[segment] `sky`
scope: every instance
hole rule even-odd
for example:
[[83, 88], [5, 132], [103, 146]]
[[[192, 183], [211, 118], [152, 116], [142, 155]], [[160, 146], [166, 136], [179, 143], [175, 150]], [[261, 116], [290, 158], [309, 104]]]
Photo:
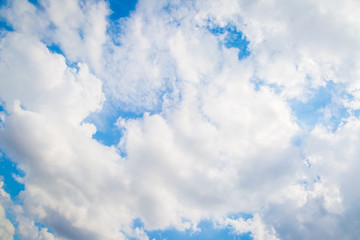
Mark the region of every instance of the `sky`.
[[356, 0], [188, 0], [1, 0], [0, 5], [0, 238], [6, 240], [171, 240], [175, 239], [286, 240], [328, 239], [347, 240], [360, 238], [360, 157], [360, 2]]

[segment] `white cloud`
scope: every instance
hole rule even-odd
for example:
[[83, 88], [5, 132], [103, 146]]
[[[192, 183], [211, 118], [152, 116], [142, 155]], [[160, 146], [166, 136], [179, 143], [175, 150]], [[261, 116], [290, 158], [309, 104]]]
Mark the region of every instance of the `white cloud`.
[[7, 1], [5, 5], [0, 11], [1, 16], [3, 16], [15, 31], [20, 32], [24, 34], [29, 37], [43, 37], [46, 32], [47, 28], [49, 27], [50, 23], [46, 15], [32, 4], [25, 0], [18, 0], [14, 1]]
[[[17, 231], [17, 235], [21, 237], [21, 239], [28, 240], [54, 240], [55, 238], [53, 234], [49, 233], [47, 228], [41, 228], [39, 229], [36, 225], [35, 227], [34, 221], [29, 220], [29, 218], [20, 215], [17, 219], [18, 223], [18, 226], [16, 230]], [[58, 238], [61, 239], [63, 238]]]
[[[125, 239], [129, 237], [149, 239], [145, 231], [173, 227], [181, 230], [193, 228], [203, 219], [225, 219], [222, 226], [231, 226], [238, 235], [250, 231], [255, 239], [312, 239], [356, 238], [359, 234], [356, 229], [359, 191], [355, 189], [359, 167], [357, 156], [359, 122], [356, 116], [352, 116], [334, 132], [320, 123], [311, 131], [299, 128], [288, 101], [294, 98], [306, 101], [314, 90], [330, 81], [341, 84], [347, 94], [353, 94], [354, 98], [338, 96], [330, 101], [345, 105], [350, 112], [359, 108], [358, 84], [359, 46], [357, 2], [348, 0], [343, 3], [318, 1], [195, 1], [184, 4], [180, 1], [140, 1], [131, 16], [112, 25], [107, 22], [108, 4], [101, 1], [39, 1], [43, 8], [39, 9], [25, 1], [18, 0], [1, 9], [1, 13], [16, 31], [3, 33], [0, 44], [0, 96], [5, 105], [6, 114], [1, 114], [0, 146], [25, 172], [25, 190], [20, 194], [25, 205], [14, 207], [19, 223], [18, 231], [24, 239], [55, 239], [47, 229], [35, 227], [35, 221], [41, 222], [55, 232], [59, 239]], [[118, 146], [107, 147], [91, 138], [96, 131], [95, 125], [84, 121], [90, 114], [101, 110], [105, 98], [113, 105], [125, 111], [150, 112], [134, 120], [120, 115], [117, 124], [123, 133]], [[220, 43], [222, 39], [207, 30], [209, 24], [225, 27], [228, 23], [245, 34], [250, 43], [251, 56], [239, 61], [237, 48], [228, 48]], [[225, 217], [234, 211], [255, 214], [252, 219], [230, 219]], [[14, 235], [14, 229], [3, 213], [1, 224], [4, 233]], [[50, 52], [45, 45], [58, 44], [65, 56]], [[329, 104], [325, 109], [327, 120], [338, 113]], [[133, 221], [140, 218], [145, 228], [133, 228]], [[255, 90], [254, 79], [258, 79], [264, 84]], [[293, 141], [297, 137], [303, 142], [295, 147]], [[126, 156], [121, 158], [119, 148]], [[302, 163], [307, 158], [307, 167]]]
[[0, 92], [2, 100], [6, 102], [7, 110], [11, 112], [11, 105], [18, 99], [24, 108], [51, 116], [51, 117], [67, 121], [73, 124], [77, 124], [83, 120], [89, 113], [100, 109], [104, 98], [101, 81], [89, 72], [87, 65], [83, 63], [79, 63], [76, 69], [67, 66], [64, 58], [62, 55], [50, 53], [46, 46], [37, 39], [18, 33], [7, 33], [5, 37], [1, 40], [1, 73]]
[[[239, 1], [237, 5], [233, 3], [232, 8], [238, 9], [240, 21], [239, 26], [250, 41], [250, 48], [257, 71], [256, 76], [267, 83], [274, 83], [283, 88], [282, 93], [286, 96], [303, 98], [303, 92], [309, 87], [317, 87], [330, 80], [337, 82], [355, 82], [358, 62], [359, 36], [354, 33], [359, 19], [355, 12], [359, 7], [356, 1], [346, 1], [341, 3], [334, 1], [329, 2], [319, 1], [304, 1], [300, 3], [296, 1]], [[220, 19], [224, 18], [223, 13], [216, 8], [211, 8], [211, 14]]]
[[276, 233], [274, 229], [273, 228], [269, 229], [266, 228], [269, 228], [265, 225], [263, 223], [260, 216], [256, 213], [253, 217], [246, 220], [241, 218], [235, 219], [227, 218], [220, 222], [220, 226], [225, 227], [227, 226], [233, 229], [233, 233], [238, 235], [245, 234], [249, 232], [251, 232], [251, 236], [252, 236], [254, 240], [276, 240], [280, 239], [276, 237]]
[[[130, 224], [132, 219], [128, 209], [124, 204], [129, 203], [127, 195], [127, 175], [121, 165], [123, 160], [117, 155], [116, 150], [103, 146], [83, 133], [81, 129], [77, 129], [69, 125], [59, 123], [43, 115], [18, 108], [7, 118], [5, 130], [1, 133], [2, 145], [13, 159], [19, 162], [19, 166], [26, 172], [25, 180], [26, 190], [22, 194], [26, 211], [35, 216], [60, 234], [71, 239], [89, 237], [99, 237], [103, 235], [107, 239], [110, 235], [120, 239], [122, 234], [114, 234], [121, 224]], [[20, 140], [24, 137], [33, 141], [25, 146]], [[122, 203], [117, 203], [118, 199], [122, 199]]]
[[47, 15], [49, 19], [54, 26], [54, 31], [51, 31], [52, 35], [50, 35], [51, 41], [60, 45], [67, 57], [72, 61], [84, 61], [88, 62], [90, 66], [96, 69], [101, 66], [102, 52], [102, 45], [107, 41], [106, 30], [107, 24], [106, 17], [109, 13], [106, 3], [102, 1], [74, 1], [70, 0], [64, 1], [55, 1], [45, 0], [41, 2], [45, 9]]
[[13, 236], [15, 229], [13, 225], [11, 223], [5, 216], [5, 211], [3, 207], [1, 205], [0, 208], [0, 235], [1, 239], [8, 240], [13, 239]]

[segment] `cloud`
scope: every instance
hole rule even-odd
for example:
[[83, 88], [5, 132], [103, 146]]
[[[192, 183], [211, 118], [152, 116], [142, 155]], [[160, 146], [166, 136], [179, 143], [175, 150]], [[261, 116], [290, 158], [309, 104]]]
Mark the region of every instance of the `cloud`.
[[15, 33], [11, 32], [6, 34], [1, 43], [1, 58], [2, 62], [1, 67], [1, 78], [4, 79], [1, 83], [1, 92], [2, 100], [6, 102], [7, 111], [12, 112], [11, 107], [15, 101], [19, 101], [26, 109], [44, 114], [53, 118], [61, 119], [67, 121], [72, 124], [79, 124], [89, 113], [100, 109], [104, 98], [101, 81], [91, 74], [86, 64], [80, 63], [75, 67], [68, 67], [63, 56], [58, 54], [52, 54], [38, 39], [29, 37], [21, 33]]
[[276, 240], [280, 239], [276, 237], [276, 233], [274, 229], [273, 228], [269, 230], [266, 225], [263, 224], [260, 216], [258, 215], [253, 216], [255, 217], [245, 220], [241, 218], [237, 219], [225, 218], [220, 224], [224, 226], [230, 226], [233, 230], [235, 234], [243, 234], [249, 232], [251, 232], [251, 236], [252, 236], [254, 240], [266, 240], [264, 239], [272, 240]]
[[[123, 221], [128, 224], [131, 219], [127, 218], [127, 208], [122, 210], [123, 206], [117, 203], [118, 198], [125, 202], [126, 195], [126, 175], [121, 165], [122, 158], [116, 154], [116, 150], [101, 145], [84, 133], [80, 126], [76, 129], [70, 125], [60, 124], [43, 115], [18, 108], [6, 121], [6, 129], [2, 134], [2, 146], [9, 150], [10, 156], [19, 162], [20, 166], [26, 173], [25, 179], [26, 189], [22, 194], [25, 209], [63, 235], [71, 239], [81, 236], [87, 236], [87, 231], [91, 232], [101, 226], [97, 220], [101, 218], [105, 228], [94, 232], [102, 232], [119, 224]], [[32, 140], [32, 144], [25, 146], [19, 140], [25, 137]], [[109, 222], [104, 220], [111, 216]], [[81, 147], [77, 145], [81, 142]], [[93, 236], [101, 237], [97, 234]]]
[[[24, 172], [25, 190], [20, 193], [21, 203], [14, 203], [8, 198], [0, 210], [1, 233], [10, 239], [15, 233], [25, 239], [148, 239], [148, 231], [174, 228], [180, 231], [195, 230], [201, 221], [208, 220], [232, 229], [234, 234], [250, 233], [254, 239], [350, 239], [360, 236], [356, 229], [359, 207], [356, 200], [360, 192], [356, 190], [358, 168], [357, 153], [359, 124], [358, 119], [359, 36], [356, 30], [360, 20], [356, 13], [360, 6], [355, 0], [342, 3], [318, 1], [191, 1], [139, 1], [131, 15], [110, 23], [108, 2], [99, 1], [39, 1], [37, 6], [23, 0], [16, 0], [1, 7], [1, 15], [13, 31], [2, 30], [0, 46], [0, 97], [3, 110], [1, 114], [0, 147]], [[118, 119], [109, 131], [119, 131], [116, 145], [106, 146], [94, 138], [97, 128], [91, 117], [111, 115]], [[311, 104], [315, 113], [310, 127], [300, 124], [308, 120], [296, 107]], [[224, 43], [229, 36], [240, 34], [245, 37], [239, 40], [240, 48]], [[253, 216], [247, 220], [228, 216], [235, 213], [247, 213]], [[6, 218], [6, 208], [14, 213], [16, 225]], [[140, 227], [133, 226], [136, 219], [144, 224]], [[111, 114], [103, 103], [113, 106]], [[225, 34], [220, 29], [233, 29]], [[326, 95], [320, 104], [315, 101]]]
[[15, 229], [13, 225], [6, 216], [5, 209], [6, 205], [8, 205], [10, 201], [10, 197], [3, 189], [3, 181], [1, 181], [0, 184], [0, 210], [0, 237], [5, 240], [8, 240], [13, 239], [13, 235], [15, 231]]
[[[47, 228], [35, 226], [34, 221], [28, 216], [24, 213], [24, 209], [19, 205], [14, 204], [10, 199], [10, 196], [3, 189], [4, 182], [1, 180], [0, 185], [1, 194], [0, 199], [0, 235], [2, 239], [14, 239], [14, 234], [22, 239], [27, 240], [33, 240], [37, 239], [46, 240], [53, 240], [55, 239], [53, 234], [49, 232]], [[12, 218], [16, 218], [16, 230], [12, 222], [14, 220], [8, 220]], [[6, 217], [10, 215], [9, 219]]]

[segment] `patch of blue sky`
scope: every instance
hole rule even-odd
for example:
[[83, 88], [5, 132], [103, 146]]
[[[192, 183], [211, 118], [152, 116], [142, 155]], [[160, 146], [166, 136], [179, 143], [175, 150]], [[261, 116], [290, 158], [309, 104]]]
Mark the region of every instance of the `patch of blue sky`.
[[230, 24], [227, 25], [223, 27], [219, 26], [220, 25], [209, 24], [207, 27], [208, 31], [213, 34], [219, 36], [223, 36], [222, 41], [219, 43], [223, 45], [227, 48], [237, 48], [239, 51], [238, 55], [238, 59], [241, 60], [249, 56], [250, 55], [249, 44], [250, 43], [247, 39], [245, 35], [234, 26]]
[[166, 230], [162, 231], [155, 231], [147, 232], [149, 239], [163, 240], [167, 239], [178, 240], [182, 239], [199, 240], [216, 240], [220, 239], [227, 240], [252, 240], [251, 233], [239, 234], [234, 233], [232, 229], [226, 228], [218, 228], [214, 227], [213, 223], [208, 221], [203, 221], [197, 226], [201, 231], [194, 232], [190, 230], [186, 231], [179, 231], [175, 229]]
[[340, 102], [336, 100], [339, 97], [349, 97], [343, 90], [342, 86], [331, 81], [329, 81], [326, 86], [320, 87], [314, 91], [311, 97], [305, 101], [303, 101], [296, 99], [289, 101], [290, 106], [297, 119], [299, 125], [303, 127], [312, 129], [315, 125], [319, 123], [323, 124], [335, 131], [345, 118], [350, 117], [347, 108]]
[[16, 163], [14, 162], [0, 149], [0, 176], [1, 176], [4, 183], [3, 188], [10, 196], [13, 201], [19, 202], [21, 201], [17, 198], [19, 193], [25, 189], [25, 185], [16, 180], [17, 176], [21, 178], [25, 176], [25, 173], [18, 168]]
[[[242, 234], [236, 234], [233, 229], [229, 227], [221, 228], [215, 226], [213, 222], [208, 220], [204, 220], [199, 223], [197, 227], [200, 231], [195, 232], [192, 230], [181, 231], [174, 229], [161, 230], [151, 231], [145, 231], [149, 237], [149, 239], [163, 240], [167, 239], [176, 240], [184, 239], [197, 240], [216, 240], [220, 239], [227, 240], [251, 240], [253, 239], [250, 232]], [[235, 214], [233, 215], [235, 219], [239, 216], [245, 219], [252, 218], [252, 215], [246, 214]], [[134, 221], [134, 228], [143, 228], [142, 222], [138, 219]]]
[[172, 230], [158, 231], [148, 232], [149, 239], [163, 240], [167, 239], [178, 240], [182, 239], [199, 240], [216, 240], [220, 239], [227, 240], [252, 240], [251, 233], [241, 234], [235, 234], [231, 229], [225, 228], [223, 229], [215, 228], [212, 223], [203, 222], [199, 224], [200, 231], [196, 232], [186, 231], [179, 231], [174, 229]]
[[245, 220], [247, 220], [254, 217], [253, 216], [252, 214], [240, 212], [241, 213], [231, 213], [227, 215], [228, 218], [235, 219], [241, 218]]
[[[5, 17], [0, 14], [0, 29], [1, 33], [3, 31], [14, 31], [13, 27], [9, 24]], [[0, 9], [1, 9], [6, 6], [7, 2], [8, 1], [0, 1]]]
[[84, 122], [92, 123], [96, 126], [97, 132], [93, 136], [94, 139], [107, 146], [117, 145], [119, 142], [123, 134], [121, 130], [116, 124], [119, 117], [120, 117], [126, 120], [131, 119], [135, 119], [143, 117], [144, 112], [130, 111], [126, 111], [118, 107], [113, 105], [110, 101], [106, 101], [103, 106], [102, 111], [90, 114], [85, 120]]
[[41, 7], [41, 6], [38, 0], [28, 0], [29, 2], [33, 4], [33, 5], [37, 7]]
[[7, 19], [5, 19], [0, 16], [0, 31], [6, 31], [10, 32], [14, 31], [13, 27], [5, 20]]
[[3, 119], [5, 112], [2, 105], [0, 105], [0, 129], [4, 128], [5, 126], [4, 117]]
[[[20, 202], [22, 201], [18, 198], [18, 194], [25, 189], [25, 185], [24, 184], [19, 182], [19, 179], [24, 177], [25, 173], [18, 168], [17, 163], [13, 162], [6, 154], [1, 148], [0, 150], [0, 177], [1, 179], [4, 183], [3, 188], [10, 196], [13, 201], [21, 203]], [[6, 112], [2, 104], [0, 104], [0, 114], [6, 114]], [[1, 117], [0, 118], [0, 129], [5, 127], [5, 123]]]
[[135, 11], [138, 0], [108, 0], [110, 11], [111, 11], [108, 17], [108, 22], [109, 24], [107, 30], [107, 34], [111, 37], [112, 41], [115, 45], [121, 45], [120, 37], [123, 32], [123, 24], [125, 24], [127, 18], [130, 17], [132, 12]]
[[120, 19], [118, 18], [129, 17], [131, 13], [131, 12], [135, 10], [137, 2], [137, 0], [109, 0], [109, 6], [111, 10], [111, 13], [109, 17], [111, 21], [114, 21]]
[[55, 53], [59, 54], [64, 55], [64, 54], [61, 48], [58, 44], [52, 43], [48, 45], [46, 45], [48, 49], [51, 53]]
[[[170, 86], [166, 86], [162, 89], [158, 90], [157, 95], [157, 100], [153, 106], [146, 108], [144, 107], [130, 106], [123, 102], [118, 102], [110, 97], [105, 101], [102, 108], [100, 112], [95, 112], [90, 114], [83, 122], [95, 124], [97, 131], [92, 137], [104, 145], [109, 146], [117, 145], [123, 135], [123, 129], [116, 125], [118, 119], [121, 118], [125, 120], [134, 119], [138, 119], [143, 117], [146, 112], [150, 115], [161, 114], [163, 108], [164, 98], [165, 98], [171, 101], [179, 101], [181, 98], [181, 94], [174, 96], [173, 92], [173, 88]], [[127, 154], [121, 153], [123, 157]]]

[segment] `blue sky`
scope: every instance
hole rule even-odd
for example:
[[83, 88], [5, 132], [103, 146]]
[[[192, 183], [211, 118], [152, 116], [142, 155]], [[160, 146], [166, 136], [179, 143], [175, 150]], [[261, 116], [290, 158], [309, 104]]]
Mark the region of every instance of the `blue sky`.
[[1, 152], [1, 176], [3, 177], [4, 185], [3, 187], [6, 192], [8, 192], [13, 199], [17, 197], [20, 192], [20, 191], [24, 190], [24, 184], [20, 183], [15, 179], [13, 173], [17, 176], [22, 176], [23, 178], [24, 173], [21, 172], [17, 166], [17, 164], [13, 162], [8, 158], [4, 152]]
[[360, 210], [358, 185], [360, 130], [360, 96], [359, 92], [360, 40], [358, 34], [360, 4], [355, 0], [322, 2], [318, 1], [270, 1], [226, 0], [222, 1], [82, 0], [13, 0], [0, 3], [0, 239], [28, 240], [117, 239], [237, 239], [241, 240], [318, 239], [359, 239], [357, 221]]

